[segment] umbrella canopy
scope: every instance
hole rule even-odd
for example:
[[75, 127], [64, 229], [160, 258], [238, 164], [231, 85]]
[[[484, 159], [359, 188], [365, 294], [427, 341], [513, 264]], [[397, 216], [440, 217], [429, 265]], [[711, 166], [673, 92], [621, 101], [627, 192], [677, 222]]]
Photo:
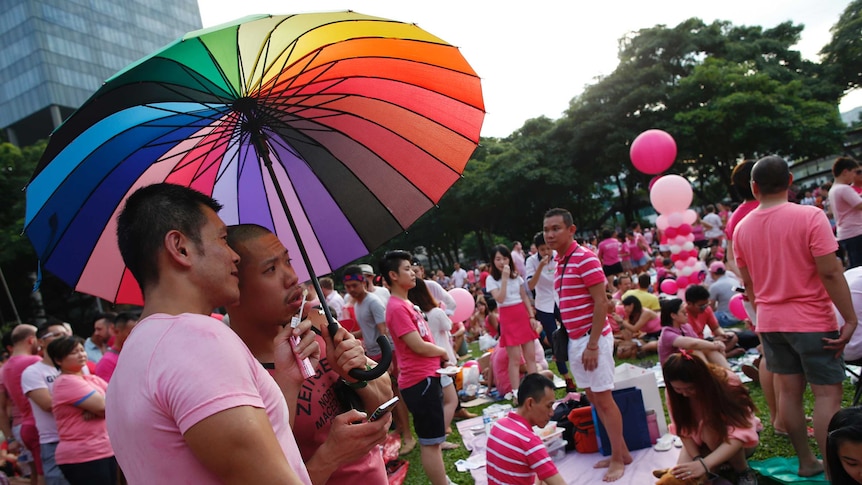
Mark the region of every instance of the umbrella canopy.
[[[326, 274], [374, 250], [429, 210], [460, 176], [479, 139], [484, 110], [479, 79], [457, 48], [413, 25], [350, 12], [278, 16], [257, 16], [193, 32], [114, 75], [54, 133], [26, 191], [25, 230], [45, 268], [77, 290], [119, 303], [142, 303], [140, 287], [123, 264], [116, 241], [116, 217], [128, 196], [139, 187], [163, 181], [198, 189], [225, 205], [219, 216], [228, 224], [257, 223], [275, 232], [294, 255], [304, 245], [313, 274]], [[301, 241], [296, 241], [275, 188], [279, 185]], [[300, 279], [308, 278], [308, 269], [297, 267]], [[272, 162], [272, 178], [262, 162]]]

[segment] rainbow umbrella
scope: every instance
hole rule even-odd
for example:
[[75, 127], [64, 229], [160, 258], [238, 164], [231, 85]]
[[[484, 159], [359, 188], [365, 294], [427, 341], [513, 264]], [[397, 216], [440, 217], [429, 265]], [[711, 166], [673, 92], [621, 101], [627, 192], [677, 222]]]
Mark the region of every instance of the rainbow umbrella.
[[256, 223], [272, 230], [293, 254], [301, 254], [306, 266], [298, 268], [300, 279], [311, 279], [323, 301], [315, 274], [326, 274], [374, 250], [430, 209], [459, 177], [478, 142], [484, 111], [479, 78], [456, 48], [414, 25], [350, 12], [279, 16], [259, 15], [191, 33], [117, 73], [54, 132], [26, 190], [25, 231], [45, 268], [78, 291], [119, 303], [142, 304], [141, 289], [123, 263], [116, 241], [116, 217], [128, 196], [138, 188], [162, 181], [184, 185], [209, 195], [225, 205], [220, 215], [227, 224]]
[[[55, 132], [26, 190], [26, 232], [45, 268], [77, 290], [119, 303], [142, 303], [140, 288], [123, 264], [115, 239], [116, 217], [127, 196], [139, 187], [162, 181], [184, 185], [214, 197], [225, 206], [220, 214], [227, 224], [258, 223], [282, 237], [291, 253], [307, 252], [309, 268], [297, 268], [301, 279], [330, 272], [374, 250], [430, 209], [459, 177], [478, 142], [484, 111], [479, 79], [457, 49], [414, 25], [350, 12], [279, 16], [259, 15], [191, 33], [114, 75]], [[278, 188], [283, 192], [286, 211], [279, 200]]]

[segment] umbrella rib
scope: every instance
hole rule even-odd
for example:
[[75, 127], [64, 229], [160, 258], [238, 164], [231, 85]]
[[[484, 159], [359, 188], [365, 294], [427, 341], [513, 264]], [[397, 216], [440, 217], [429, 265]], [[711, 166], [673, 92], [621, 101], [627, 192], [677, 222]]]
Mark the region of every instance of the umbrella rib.
[[[230, 90], [230, 94], [237, 98], [241, 96], [236, 90], [231, 81], [224, 70], [222, 65], [218, 62], [210, 49], [200, 38], [195, 39], [202, 45], [204, 49], [207, 53], [211, 61], [213, 66], [215, 66], [218, 72], [225, 84]], [[188, 67], [184, 64], [179, 64], [184, 67]]]

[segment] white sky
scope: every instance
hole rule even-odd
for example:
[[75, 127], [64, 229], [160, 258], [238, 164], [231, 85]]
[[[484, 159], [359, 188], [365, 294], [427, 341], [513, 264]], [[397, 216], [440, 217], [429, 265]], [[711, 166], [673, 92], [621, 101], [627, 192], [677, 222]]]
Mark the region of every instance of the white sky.
[[[570, 101], [598, 76], [611, 73], [617, 65], [618, 39], [628, 32], [661, 24], [671, 27], [690, 17], [699, 17], [708, 23], [717, 19], [730, 21], [736, 25], [759, 25], [767, 29], [787, 20], [806, 25], [798, 48], [806, 58], [817, 60], [817, 53], [830, 39], [830, 30], [850, 0], [784, 0], [780, 2], [749, 0], [694, 1], [688, 0], [559, 0], [555, 1], [537, 0], [529, 6], [511, 1], [461, 0], [418, 1], [414, 0], [198, 0], [204, 28], [247, 15], [260, 13], [275, 14], [348, 10], [416, 24], [459, 48], [482, 79], [486, 113], [482, 136], [504, 137], [521, 127], [526, 120], [544, 115], [552, 119], [560, 117]], [[862, 104], [862, 89], [857, 89], [843, 97], [840, 108], [843, 113]]]

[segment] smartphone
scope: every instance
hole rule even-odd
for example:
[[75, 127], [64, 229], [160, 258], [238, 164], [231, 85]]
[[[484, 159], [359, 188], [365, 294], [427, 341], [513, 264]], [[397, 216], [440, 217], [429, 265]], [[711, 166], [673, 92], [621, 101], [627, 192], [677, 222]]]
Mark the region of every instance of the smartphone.
[[387, 413], [391, 412], [394, 407], [399, 400], [400, 399], [396, 396], [381, 405], [368, 417], [368, 422], [373, 422], [378, 420], [385, 416]]
[[737, 286], [732, 289], [735, 291], [741, 293], [745, 293], [745, 288], [740, 286]]

